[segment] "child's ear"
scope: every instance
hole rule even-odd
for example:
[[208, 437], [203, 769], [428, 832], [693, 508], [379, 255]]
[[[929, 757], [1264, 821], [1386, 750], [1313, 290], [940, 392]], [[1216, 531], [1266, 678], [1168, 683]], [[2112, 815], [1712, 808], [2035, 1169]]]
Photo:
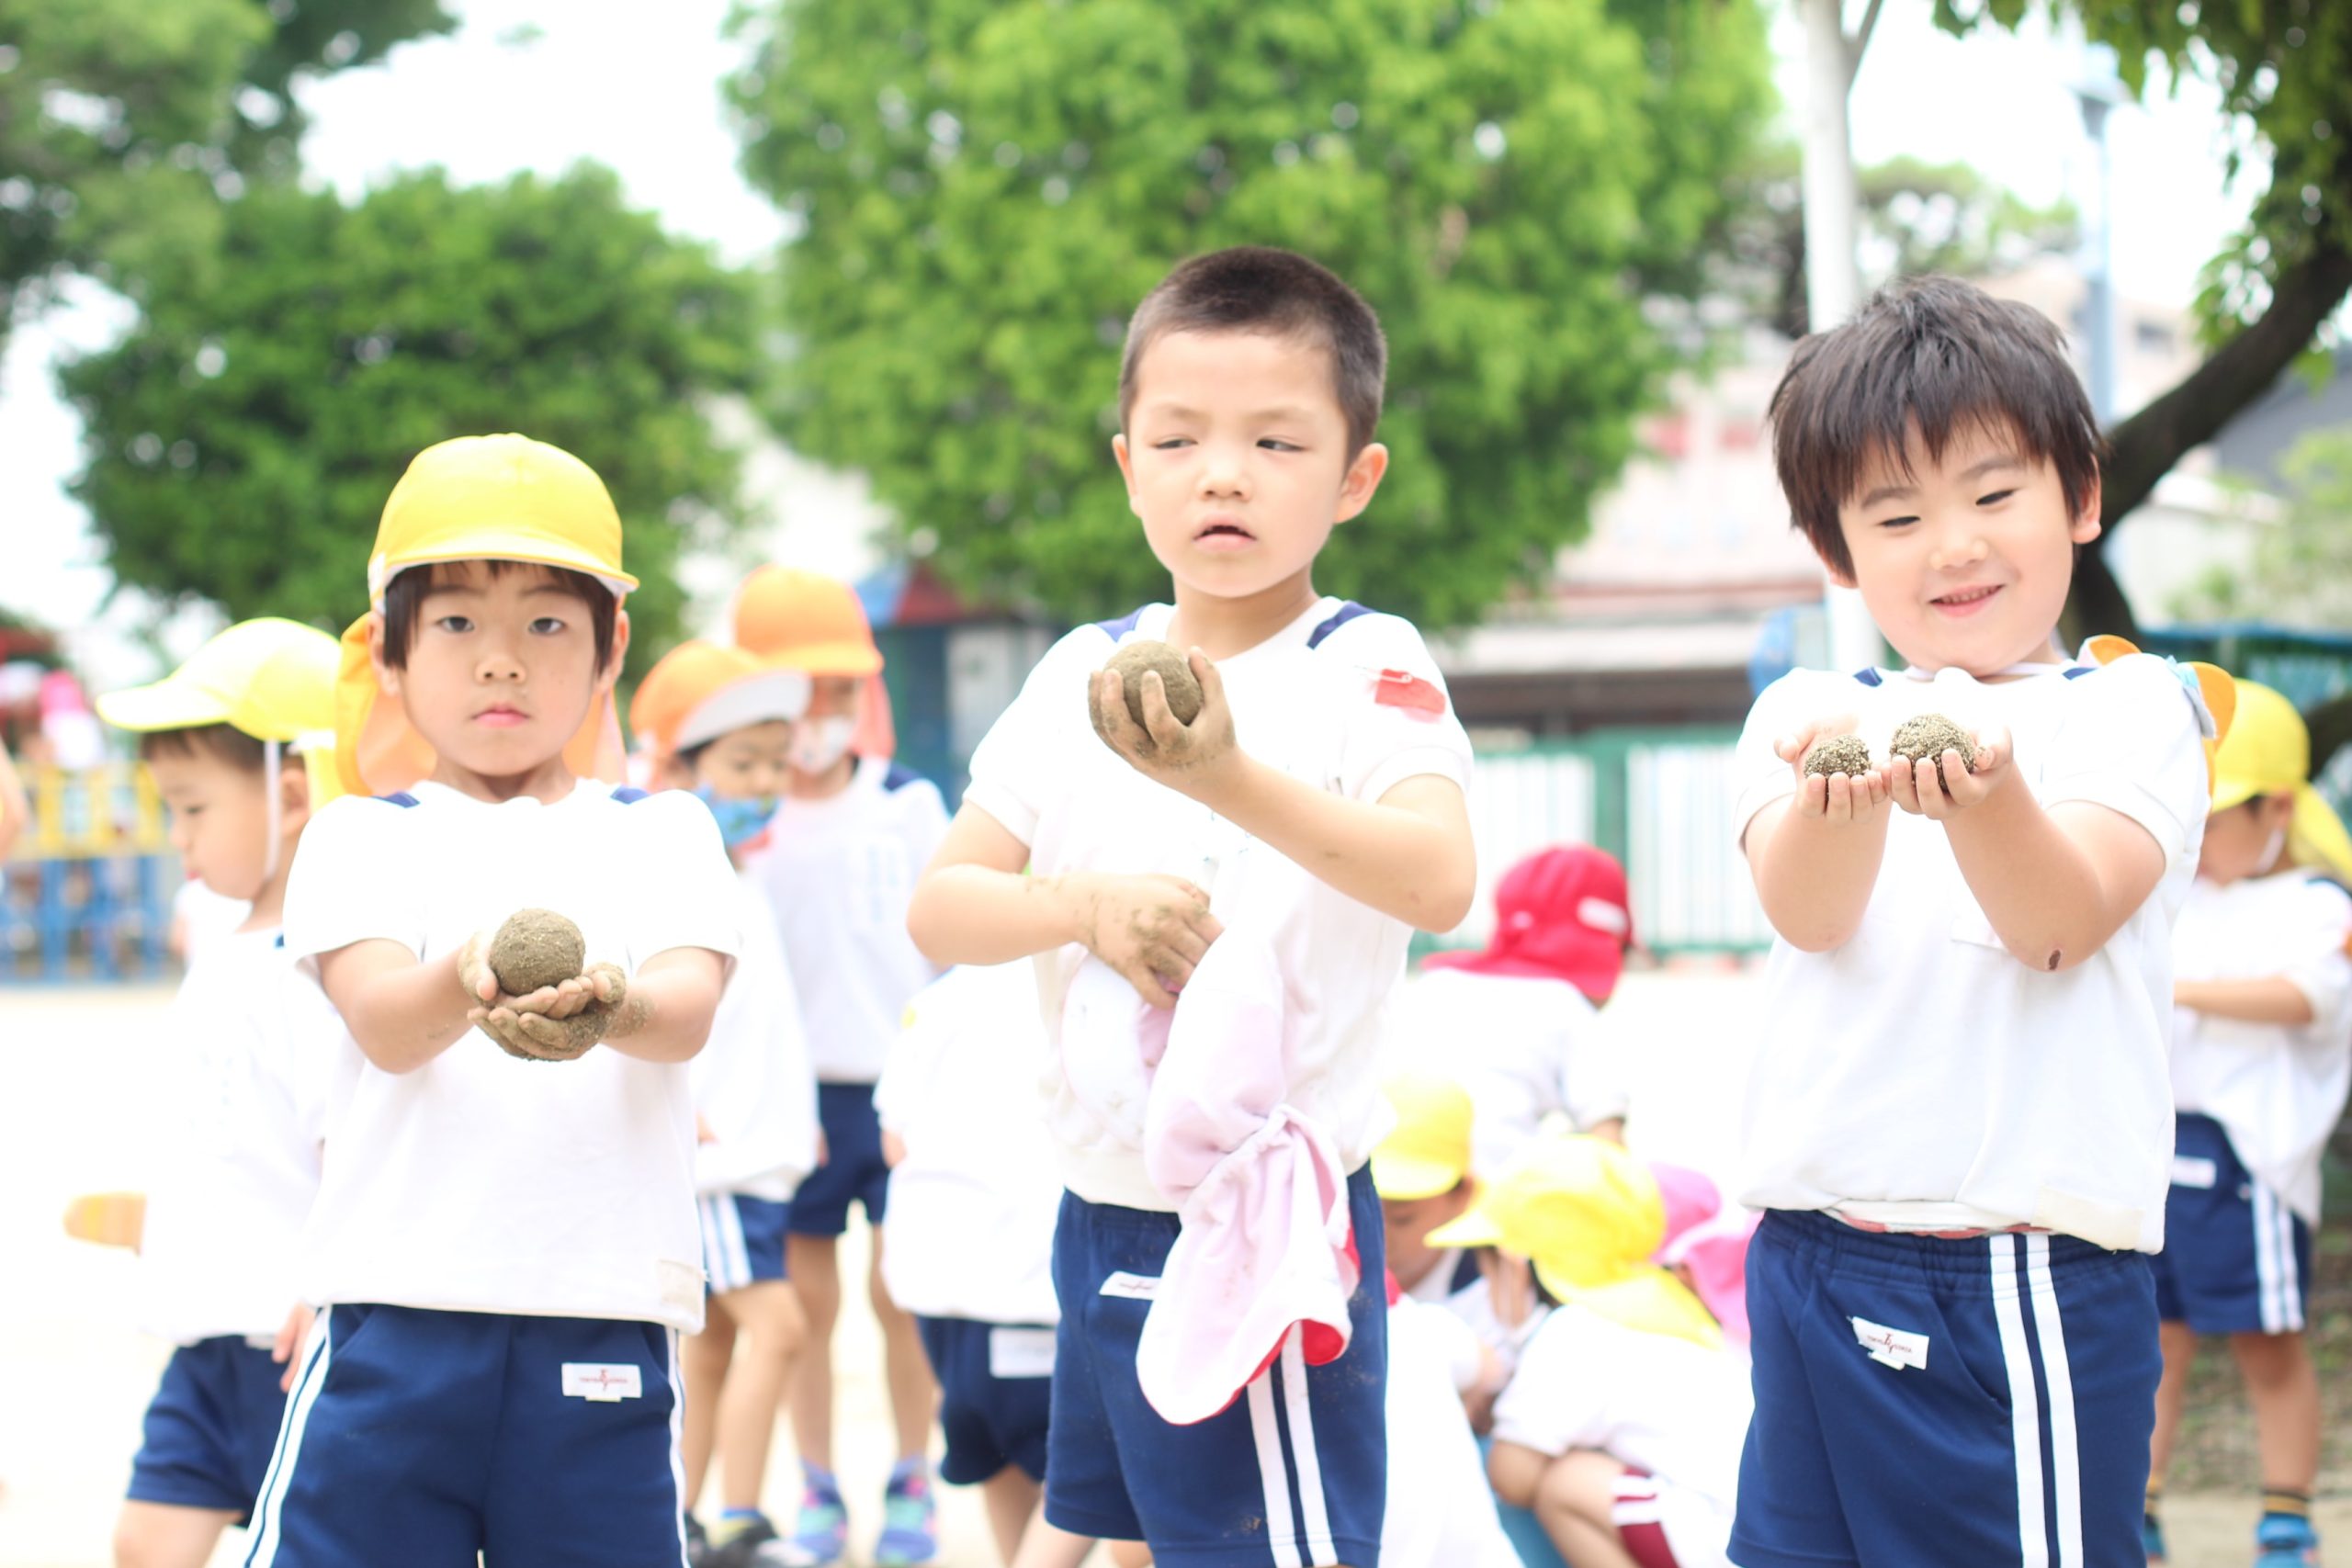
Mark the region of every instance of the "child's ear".
[[610, 694], [622, 670], [630, 637], [630, 622], [627, 610], [616, 607], [610, 656], [604, 669], [599, 671], [597, 688], [601, 694]]
[[1140, 518], [1141, 513], [1131, 457], [1131, 450], [1124, 432], [1114, 435], [1112, 444], [1114, 458], [1121, 471], [1131, 510]]
[[2086, 544], [2098, 537], [2103, 530], [2101, 516], [2103, 492], [2099, 477], [2094, 473], [2086, 489], [2082, 508], [2070, 525], [2070, 539], [2076, 545]]
[[298, 754], [288, 752], [281, 761], [278, 782], [281, 830], [289, 833], [299, 831], [307, 821], [311, 813], [311, 788], [307, 762]]
[[1369, 443], [1355, 456], [1344, 477], [1335, 523], [1345, 523], [1362, 513], [1370, 503], [1389, 465], [1389, 450], [1381, 443]]
[[371, 610], [367, 618], [366, 640], [369, 660], [379, 689], [387, 695], [397, 697], [400, 694], [400, 678], [402, 671], [389, 665], [384, 659], [385, 618], [381, 610]]

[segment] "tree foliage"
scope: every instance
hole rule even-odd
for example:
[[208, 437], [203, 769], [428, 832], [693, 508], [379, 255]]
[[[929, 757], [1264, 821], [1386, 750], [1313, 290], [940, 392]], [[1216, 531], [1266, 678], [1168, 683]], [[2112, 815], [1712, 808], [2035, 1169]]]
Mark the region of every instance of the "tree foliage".
[[526, 175], [495, 187], [452, 188], [437, 173], [402, 178], [353, 204], [283, 184], [256, 187], [223, 208], [220, 244], [135, 281], [141, 320], [122, 343], [66, 367], [62, 384], [86, 421], [86, 465], [75, 481], [118, 580], [171, 601], [198, 595], [238, 617], [269, 612], [338, 629], [364, 607], [365, 559], [385, 496], [414, 452], [449, 435], [518, 430], [576, 451], [605, 479], [628, 526], [628, 562], [647, 584], [630, 605], [650, 655], [674, 628], [680, 596], [668, 572], [685, 525], [734, 512], [737, 466], [707, 424], [706, 400], [750, 385], [754, 310], [745, 284], [698, 246], [669, 238], [653, 217], [628, 209], [611, 175], [587, 168], [551, 183]]
[[782, 258], [784, 317], [796, 338], [772, 401], [784, 434], [811, 456], [866, 469], [910, 541], [937, 544], [935, 565], [959, 586], [1078, 615], [1165, 592], [1165, 579], [1139, 541], [1111, 458], [1118, 345], [1132, 306], [1177, 258], [1230, 243], [1278, 243], [1315, 254], [1355, 283], [1382, 312], [1393, 352], [1384, 439], [1396, 462], [1374, 510], [1338, 535], [1318, 584], [1440, 625], [1466, 621], [1584, 530], [1590, 502], [1631, 453], [1634, 420], [1697, 346], [1685, 305], [1707, 286], [1705, 254], [1771, 105], [1762, 20], [1754, 0], [1336, 0], [1314, 6], [1270, 6], [1240, 0], [765, 0], [751, 13], [752, 63], [730, 85], [745, 125], [747, 174], [803, 225]]
[[300, 77], [368, 62], [405, 39], [454, 25], [440, 0], [0, 0], [0, 333], [59, 276], [100, 268], [107, 254], [131, 267], [209, 241], [221, 197], [234, 195], [249, 178], [289, 171], [300, 126], [292, 88]]
[[2283, 505], [2276, 517], [2256, 525], [2256, 543], [2248, 570], [2211, 572], [2177, 608], [2188, 619], [2250, 619], [2326, 630], [2352, 630], [2352, 427], [2312, 431], [2290, 447], [2279, 461]]

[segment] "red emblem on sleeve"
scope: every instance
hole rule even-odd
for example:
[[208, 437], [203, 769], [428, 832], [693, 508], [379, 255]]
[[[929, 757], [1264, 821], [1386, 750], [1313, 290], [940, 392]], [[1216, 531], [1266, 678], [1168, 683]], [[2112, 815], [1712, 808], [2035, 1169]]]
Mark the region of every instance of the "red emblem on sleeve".
[[1432, 718], [1443, 716], [1447, 710], [1447, 701], [1442, 692], [1432, 683], [1404, 671], [1382, 670], [1376, 675], [1373, 698], [1377, 704], [1402, 709], [1411, 714]]

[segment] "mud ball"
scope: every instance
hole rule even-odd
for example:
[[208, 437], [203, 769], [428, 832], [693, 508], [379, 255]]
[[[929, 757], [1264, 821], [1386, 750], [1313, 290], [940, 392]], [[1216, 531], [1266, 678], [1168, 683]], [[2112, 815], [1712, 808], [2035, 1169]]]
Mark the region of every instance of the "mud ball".
[[1827, 739], [1815, 745], [1804, 759], [1804, 770], [1806, 774], [1826, 776], [1839, 774], [1861, 776], [1873, 771], [1869, 745], [1858, 736], [1849, 734]]
[[1183, 652], [1164, 641], [1143, 640], [1129, 643], [1120, 649], [1105, 668], [1119, 674], [1125, 705], [1136, 725], [1146, 726], [1142, 677], [1147, 671], [1160, 674], [1170, 711], [1180, 723], [1189, 725], [1197, 717], [1203, 705], [1203, 691]]
[[1957, 752], [1964, 768], [1973, 773], [1977, 752], [1971, 735], [1945, 716], [1931, 713], [1910, 719], [1897, 728], [1889, 747], [1890, 758], [1899, 758], [1913, 763], [1928, 760], [1938, 760], [1939, 779], [1948, 789], [1951, 782], [1943, 773], [1940, 759], [1947, 750]]
[[585, 965], [585, 942], [576, 924], [559, 913], [542, 908], [525, 908], [510, 916], [495, 932], [486, 960], [503, 992], [510, 996], [521, 997], [579, 976]]

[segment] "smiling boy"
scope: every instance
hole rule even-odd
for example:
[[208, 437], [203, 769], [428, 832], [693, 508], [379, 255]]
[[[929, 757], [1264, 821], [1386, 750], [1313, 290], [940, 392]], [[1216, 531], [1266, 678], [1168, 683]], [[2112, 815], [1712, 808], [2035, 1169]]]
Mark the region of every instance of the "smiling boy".
[[[1374, 434], [1385, 348], [1371, 309], [1329, 271], [1287, 252], [1243, 247], [1186, 261], [1146, 298], [1131, 321], [1120, 381], [1121, 431], [1113, 445], [1148, 546], [1173, 580], [1175, 600], [1071, 633], [1049, 652], [973, 758], [971, 788], [909, 912], [914, 938], [937, 963], [999, 964], [1035, 954], [1045, 1021], [1058, 1058], [1048, 1117], [1067, 1187], [1054, 1248], [1059, 1321], [1045, 1517], [1062, 1531], [1148, 1543], [1165, 1564], [1375, 1564], [1385, 1488], [1381, 1216], [1366, 1163], [1380, 1130], [1375, 1022], [1413, 929], [1447, 931], [1468, 910], [1476, 872], [1463, 795], [1470, 752], [1433, 662], [1409, 623], [1317, 594], [1312, 568], [1335, 529], [1369, 505], [1388, 461]], [[1164, 1422], [1140, 1393], [1136, 1343], [1179, 1224], [1134, 1141], [1107, 1126], [1075, 1094], [1060, 1022], [1065, 992], [1090, 953], [1165, 1008], [1220, 933], [1217, 876], [1250, 839], [1313, 871], [1293, 998], [1309, 1021], [1292, 1047], [1288, 1103], [1327, 1130], [1340, 1151], [1364, 1283], [1348, 1303], [1353, 1337], [1338, 1360], [1306, 1367], [1292, 1341], [1223, 1413], [1193, 1426]], [[1204, 703], [1189, 726], [1172, 716], [1159, 676], [1143, 677], [1144, 725], [1133, 722], [1106, 660], [1136, 638], [1187, 648]], [[1090, 1034], [1091, 1048], [1140, 1052], [1140, 1041]], [[1034, 1531], [1021, 1562], [1054, 1561]]]
[[[286, 890], [286, 949], [313, 965], [366, 1059], [340, 1118], [305, 1242], [304, 1296], [320, 1306], [262, 1499], [247, 1564], [461, 1568], [475, 1562], [638, 1568], [685, 1556], [677, 1448], [677, 1336], [700, 1326], [704, 1281], [693, 1198], [695, 1129], [686, 1064], [703, 1046], [737, 941], [732, 873], [709, 810], [683, 792], [646, 795], [594, 780], [619, 759], [610, 694], [628, 641], [620, 521], [599, 479], [575, 457], [516, 434], [448, 440], [418, 455], [386, 504], [369, 569], [375, 607], [345, 634], [336, 708], [338, 767], [353, 791], [312, 819]], [[484, 959], [490, 934], [513, 911], [537, 906], [568, 916], [585, 938], [584, 973], [526, 996], [503, 995]]]
[[[2165, 660], [2133, 654], [2099, 667], [2067, 662], [2053, 638], [2076, 547], [2099, 533], [2098, 434], [2086, 400], [2047, 320], [1958, 282], [1928, 278], [1883, 293], [1849, 323], [1802, 342], [1772, 403], [1778, 469], [1797, 522], [1836, 581], [1856, 588], [1906, 669], [1793, 672], [1761, 694], [1739, 744], [1736, 819], [1761, 901], [1777, 931], [1743, 1125], [1747, 1202], [1767, 1211], [1747, 1265], [1757, 1415], [1747, 1443], [1731, 1556], [1746, 1568], [1933, 1562], [2139, 1567], [2140, 1510], [2159, 1363], [2149, 1253], [2160, 1247], [2172, 1141], [2166, 1065], [2171, 926], [2195, 873], [2207, 799], [2203, 708]], [[1933, 710], [1973, 733], [1973, 771], [1956, 753], [1823, 778], [1802, 772], [1816, 739], [1858, 732], [1881, 758], [1896, 723]]]

